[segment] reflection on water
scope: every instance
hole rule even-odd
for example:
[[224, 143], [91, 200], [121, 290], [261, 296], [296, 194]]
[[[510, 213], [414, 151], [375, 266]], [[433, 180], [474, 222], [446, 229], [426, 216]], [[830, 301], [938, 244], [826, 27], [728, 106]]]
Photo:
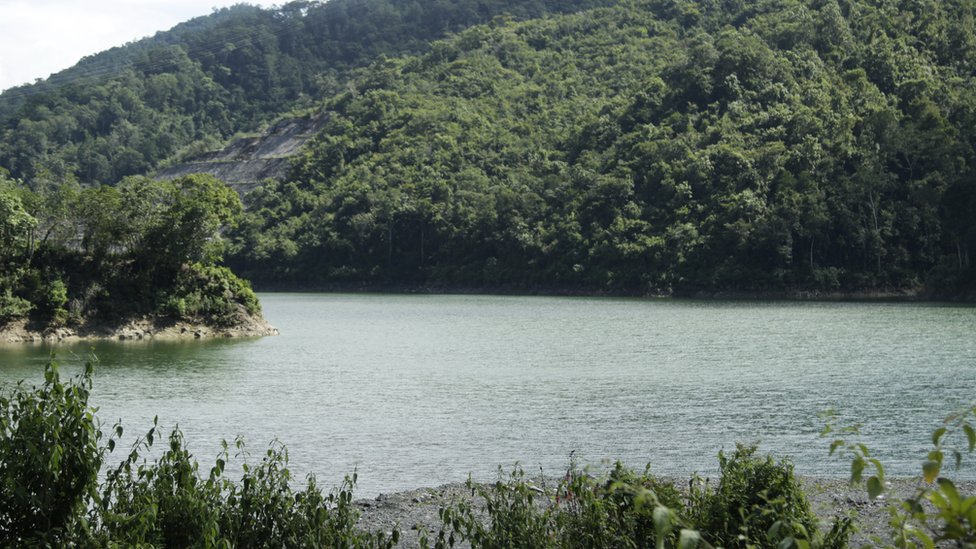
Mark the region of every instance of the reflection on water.
[[716, 452], [740, 441], [760, 441], [764, 450], [793, 457], [800, 473], [846, 475], [843, 461], [827, 459], [816, 413], [831, 407], [863, 424], [867, 439], [896, 475], [915, 472], [931, 431], [944, 414], [974, 400], [976, 385], [976, 308], [918, 304], [779, 303], [477, 296], [400, 296], [313, 294], [262, 294], [266, 317], [281, 330], [281, 336], [247, 340], [99, 343], [66, 347], [0, 346], [0, 381], [38, 380], [52, 348], [67, 372], [77, 371], [90, 349], [99, 357], [93, 397], [105, 424], [122, 419], [130, 433], [144, 431], [157, 413], [163, 425], [181, 425], [196, 456], [206, 465], [218, 453], [220, 440], [243, 434], [256, 454], [275, 437], [285, 442], [298, 475], [312, 471], [327, 485], [358, 468], [361, 495], [476, 477], [491, 478], [498, 467], [520, 462], [528, 469], [555, 473], [566, 466], [571, 450], [592, 463], [617, 459], [661, 473], [713, 472]]

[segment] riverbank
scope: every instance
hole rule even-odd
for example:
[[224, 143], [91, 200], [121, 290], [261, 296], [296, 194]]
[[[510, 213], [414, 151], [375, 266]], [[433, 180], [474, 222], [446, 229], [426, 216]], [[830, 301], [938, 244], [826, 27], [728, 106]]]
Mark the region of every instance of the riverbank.
[[923, 302], [976, 303], [976, 293], [941, 294], [918, 288], [849, 290], [788, 289], [766, 290], [676, 290], [598, 289], [579, 287], [536, 285], [522, 286], [477, 286], [401, 284], [344, 283], [320, 285], [255, 283], [256, 292], [388, 294], [450, 295], [550, 296], [557, 297], [615, 297], [638, 298], [665, 298], [701, 300], [866, 302]]
[[255, 337], [278, 335], [279, 331], [259, 315], [240, 314], [232, 324], [215, 326], [201, 323], [166, 318], [144, 317], [129, 319], [116, 324], [110, 324], [102, 322], [89, 322], [76, 326], [54, 327], [39, 325], [24, 319], [10, 322], [0, 328], [0, 343], [51, 343], [96, 340], [164, 340], [222, 338]]
[[[474, 496], [464, 483], [452, 483], [432, 488], [422, 488], [390, 494], [381, 494], [375, 498], [354, 501], [361, 514], [357, 527], [363, 530], [389, 532], [398, 525], [401, 537], [398, 547], [407, 548], [419, 547], [420, 532], [426, 530], [432, 540], [441, 527], [439, 511], [443, 506], [461, 501], [469, 503], [480, 512], [484, 511], [484, 501]], [[889, 501], [907, 497], [915, 492], [920, 481], [916, 479], [895, 479], [890, 481], [891, 485], [887, 499], [869, 500], [864, 486], [852, 486], [844, 479], [801, 477], [800, 481], [813, 510], [820, 519], [822, 528], [828, 528], [835, 517], [852, 516], [858, 528], [850, 540], [849, 548], [874, 545], [872, 538], [890, 539], [888, 505]], [[532, 482], [539, 492], [540, 505], [546, 504], [545, 492], [554, 490], [558, 480], [548, 479]], [[976, 493], [976, 480], [955, 483], [962, 494]], [[687, 480], [668, 478], [679, 490], [687, 490]]]

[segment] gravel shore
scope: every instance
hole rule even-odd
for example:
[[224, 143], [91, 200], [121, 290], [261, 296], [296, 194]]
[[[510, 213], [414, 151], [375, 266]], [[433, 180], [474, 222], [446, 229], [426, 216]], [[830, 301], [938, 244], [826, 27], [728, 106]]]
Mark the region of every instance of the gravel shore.
[[[474, 498], [464, 483], [452, 483], [433, 488], [423, 488], [391, 494], [382, 494], [372, 499], [363, 499], [355, 502], [362, 514], [358, 525], [365, 530], [389, 532], [398, 524], [402, 535], [399, 547], [410, 548], [419, 546], [419, 532], [425, 528], [433, 539], [441, 525], [438, 512], [441, 507], [455, 501], [464, 500], [479, 504], [478, 498]], [[850, 547], [874, 545], [871, 539], [875, 535], [887, 540], [889, 532], [886, 506], [888, 502], [884, 499], [869, 501], [864, 487], [851, 487], [845, 479], [804, 478], [800, 479], [813, 509], [822, 520], [822, 525], [828, 528], [834, 517], [848, 515], [854, 516], [858, 530], [851, 540]], [[916, 479], [891, 479], [887, 500], [897, 500], [915, 493], [919, 485]], [[976, 481], [956, 482], [961, 493], [968, 494], [976, 493]], [[687, 481], [674, 479], [675, 484], [680, 488], [688, 485]], [[557, 483], [551, 479], [548, 483], [551, 490]]]

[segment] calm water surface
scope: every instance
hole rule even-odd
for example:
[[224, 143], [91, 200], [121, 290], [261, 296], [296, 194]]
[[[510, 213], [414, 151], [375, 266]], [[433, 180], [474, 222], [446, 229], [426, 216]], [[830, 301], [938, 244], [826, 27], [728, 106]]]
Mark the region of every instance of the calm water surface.
[[[315, 473], [323, 485], [331, 486], [358, 468], [360, 496], [474, 478], [489, 480], [518, 461], [528, 470], [559, 474], [572, 451], [591, 464], [616, 459], [663, 474], [714, 473], [717, 452], [740, 441], [758, 441], [764, 451], [793, 458], [800, 473], [843, 476], [849, 467], [839, 459], [828, 459], [817, 413], [829, 408], [862, 422], [866, 440], [896, 475], [916, 472], [930, 433], [946, 413], [976, 401], [976, 308], [923, 304], [777, 303], [533, 297], [262, 294], [265, 316], [282, 331], [278, 338], [175, 343], [98, 343], [94, 398], [104, 424], [122, 419], [129, 433], [146, 430], [156, 414], [167, 428], [178, 423], [203, 467], [209, 468], [222, 440], [242, 434], [257, 457], [275, 437], [286, 443], [297, 474]], [[54, 348], [68, 373], [76, 371], [90, 345], [66, 347], [0, 346], [0, 382], [41, 379], [43, 365]]]

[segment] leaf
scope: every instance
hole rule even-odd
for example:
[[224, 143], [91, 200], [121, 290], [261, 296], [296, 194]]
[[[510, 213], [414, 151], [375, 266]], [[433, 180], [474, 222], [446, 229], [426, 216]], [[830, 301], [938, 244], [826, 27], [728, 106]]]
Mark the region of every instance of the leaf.
[[678, 544], [678, 549], [696, 549], [700, 542], [701, 537], [697, 530], [683, 529], [680, 532]]
[[932, 442], [934, 446], [939, 446], [942, 436], [946, 433], [947, 429], [946, 427], [940, 427], [933, 432], [932, 437]]
[[62, 455], [63, 450], [61, 445], [55, 445], [52, 452], [50, 459], [49, 466], [50, 470], [54, 473], [55, 478], [60, 477], [60, 467]]
[[653, 519], [657, 541], [657, 545], [658, 549], [664, 549], [665, 539], [671, 529], [671, 513], [669, 509], [663, 506], [657, 506], [653, 512]]
[[968, 451], [973, 452], [976, 447], [976, 431], [972, 426], [968, 424], [963, 424], [962, 428], [968, 440]]
[[853, 459], [851, 463], [851, 483], [858, 483], [861, 481], [862, 475], [865, 465], [863, 458], [859, 457]]
[[829, 455], [833, 455], [838, 447], [842, 446], [844, 443], [844, 441], [839, 439], [834, 441], [830, 444], [829, 453]]
[[921, 542], [922, 546], [926, 549], [935, 549], [935, 545], [932, 539], [923, 531], [915, 527], [910, 527], [906, 525], [905, 529], [907, 533], [916, 538]]
[[933, 460], [928, 460], [923, 463], [923, 478], [928, 483], [934, 482], [938, 476], [941, 468], [941, 462]]
[[883, 465], [880, 460], [872, 457], [869, 461], [873, 464], [876, 469], [878, 479], [883, 482], [885, 477], [885, 470]]
[[954, 509], [959, 509], [962, 503], [962, 499], [958, 491], [952, 482], [948, 479], [940, 478], [938, 481], [939, 488]]
[[872, 500], [876, 499], [884, 493], [884, 487], [882, 482], [878, 476], [871, 476], [867, 482], [867, 487], [869, 498]]

